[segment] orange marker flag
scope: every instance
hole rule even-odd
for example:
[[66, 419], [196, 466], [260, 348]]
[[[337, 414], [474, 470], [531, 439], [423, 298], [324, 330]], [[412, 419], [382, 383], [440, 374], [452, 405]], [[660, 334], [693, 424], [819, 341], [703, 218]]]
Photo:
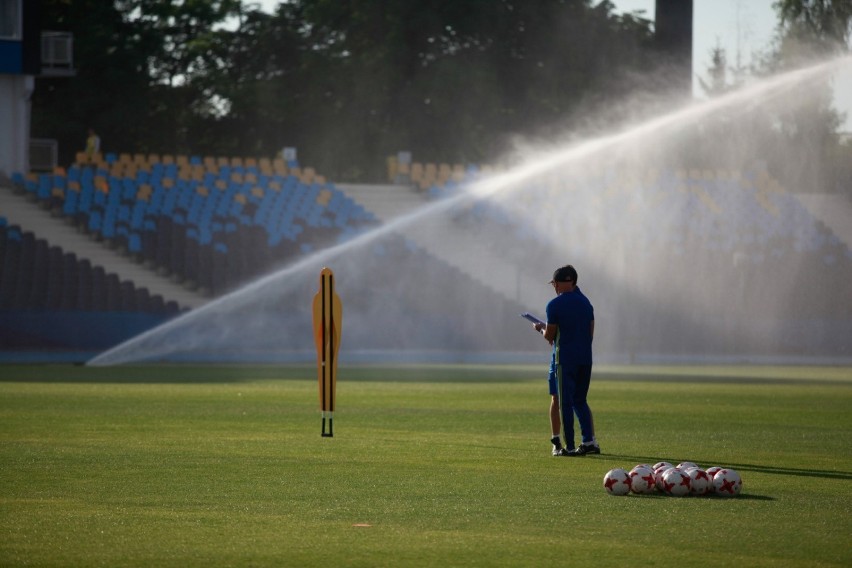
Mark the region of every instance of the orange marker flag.
[[[333, 414], [335, 407], [335, 401], [337, 366], [337, 357], [340, 342], [342, 318], [342, 303], [335, 291], [334, 275], [330, 268], [324, 267], [320, 274], [319, 290], [313, 299], [313, 329], [317, 352], [319, 395], [322, 414], [322, 437], [333, 437]], [[326, 433], [326, 418], [328, 418], [328, 430]]]

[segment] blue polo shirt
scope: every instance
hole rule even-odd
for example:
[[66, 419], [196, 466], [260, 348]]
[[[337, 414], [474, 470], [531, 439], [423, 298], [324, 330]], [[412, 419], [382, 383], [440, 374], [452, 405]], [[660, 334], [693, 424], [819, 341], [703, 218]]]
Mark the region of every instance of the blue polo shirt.
[[557, 335], [553, 345], [554, 362], [563, 365], [592, 365], [592, 343], [591, 324], [594, 320], [594, 310], [592, 305], [578, 287], [572, 292], [565, 292], [555, 297], [546, 305], [546, 316], [548, 324], [555, 324], [558, 329]]

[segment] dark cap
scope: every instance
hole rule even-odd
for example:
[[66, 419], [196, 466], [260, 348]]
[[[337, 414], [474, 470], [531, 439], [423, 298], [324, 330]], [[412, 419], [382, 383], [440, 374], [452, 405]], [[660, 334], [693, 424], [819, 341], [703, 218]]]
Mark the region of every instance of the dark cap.
[[577, 273], [572, 265], [567, 265], [557, 269], [553, 274], [552, 278], [551, 283], [556, 282], [572, 282], [576, 283], [577, 279]]

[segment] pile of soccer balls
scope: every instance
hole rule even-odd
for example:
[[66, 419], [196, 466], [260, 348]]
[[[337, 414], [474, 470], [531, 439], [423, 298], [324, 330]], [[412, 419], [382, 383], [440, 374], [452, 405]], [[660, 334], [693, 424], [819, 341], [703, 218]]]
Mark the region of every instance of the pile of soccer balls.
[[676, 465], [666, 462], [658, 462], [652, 466], [648, 464], [640, 464], [627, 471], [621, 468], [611, 469], [604, 477], [603, 486], [610, 495], [625, 495], [631, 492], [638, 494], [648, 494], [657, 492], [667, 495], [682, 497], [689, 495], [699, 496], [706, 495], [715, 495], [725, 497], [733, 497], [740, 494], [742, 487], [742, 480], [739, 474], [733, 469], [718, 467], [703, 469], [691, 462], [683, 462]]

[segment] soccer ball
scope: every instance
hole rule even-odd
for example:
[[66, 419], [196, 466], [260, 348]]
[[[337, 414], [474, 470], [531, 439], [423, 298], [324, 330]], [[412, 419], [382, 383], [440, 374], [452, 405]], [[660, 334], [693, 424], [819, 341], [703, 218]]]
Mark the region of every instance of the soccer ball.
[[664, 474], [662, 480], [664, 492], [670, 495], [680, 497], [690, 494], [690, 476], [678, 468], [670, 468]]
[[711, 484], [711, 480], [705, 471], [699, 468], [693, 468], [687, 472], [690, 479], [690, 490], [693, 495], [703, 495], [708, 493]]
[[664, 474], [674, 467], [669, 464], [654, 469], [655, 485], [659, 491], [664, 492], [663, 479]]
[[709, 478], [708, 493], [715, 493], [715, 488], [713, 484], [713, 480], [716, 473], [722, 469], [721, 467], [717, 466], [713, 466], [705, 470]]
[[628, 472], [620, 468], [616, 468], [611, 470], [604, 476], [603, 483], [604, 488], [609, 494], [618, 496], [625, 495], [630, 492], [631, 486], [631, 479], [628, 474]]
[[652, 469], [655, 471], [660, 468], [663, 467], [673, 467], [673, 464], [669, 463], [670, 462], [661, 461], [653, 465]]
[[729, 469], [721, 469], [713, 476], [713, 484], [716, 494], [725, 497], [732, 497], [737, 495], [741, 492], [742, 486], [742, 481], [740, 476], [735, 470]]
[[697, 468], [699, 466], [698, 465], [692, 462], [686, 461], [678, 464], [676, 467], [681, 470], [686, 471], [693, 468]]
[[650, 466], [640, 465], [633, 468], [629, 473], [631, 489], [632, 492], [638, 494], [645, 494], [653, 492], [655, 488], [655, 479], [653, 471], [648, 467]]

